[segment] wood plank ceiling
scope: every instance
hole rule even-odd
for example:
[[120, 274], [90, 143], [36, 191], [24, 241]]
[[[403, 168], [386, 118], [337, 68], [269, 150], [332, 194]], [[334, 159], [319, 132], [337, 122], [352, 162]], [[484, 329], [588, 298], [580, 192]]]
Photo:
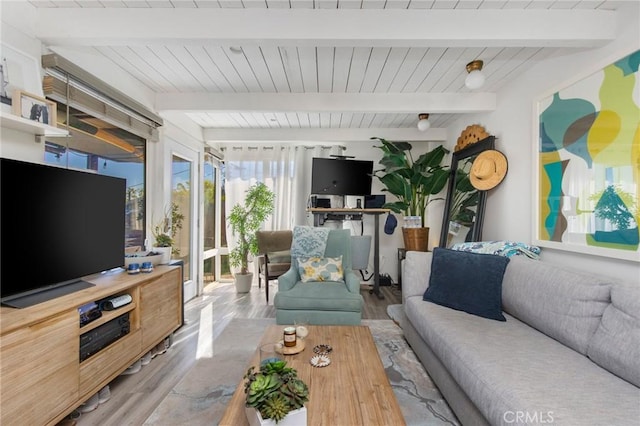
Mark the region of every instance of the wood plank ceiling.
[[[615, 11], [625, 2], [584, 0], [470, 0], [226, 0], [114, 1], [108, 0], [30, 1], [38, 15], [36, 33], [49, 49], [80, 63], [88, 56], [115, 70], [128, 73], [155, 94], [155, 105], [160, 114], [184, 114], [202, 128], [207, 141], [256, 140], [360, 140], [392, 133], [410, 140], [442, 140], [445, 128], [463, 115], [494, 110], [497, 91], [545, 58], [603, 46], [615, 37]], [[474, 92], [464, 86], [467, 62], [483, 59], [486, 84]], [[424, 133], [417, 132], [418, 113], [429, 113], [432, 129]]]

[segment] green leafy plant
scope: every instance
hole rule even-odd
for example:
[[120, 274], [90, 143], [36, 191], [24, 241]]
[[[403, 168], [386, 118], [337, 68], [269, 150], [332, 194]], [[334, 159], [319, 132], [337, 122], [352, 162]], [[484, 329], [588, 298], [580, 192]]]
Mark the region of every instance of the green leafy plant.
[[448, 151], [441, 145], [424, 154], [420, 155], [418, 159], [414, 159], [411, 153], [412, 145], [407, 142], [391, 142], [381, 138], [373, 137], [383, 144], [375, 147], [382, 150], [383, 156], [379, 163], [385, 168], [374, 171], [374, 174], [386, 188], [382, 190], [397, 196], [398, 201], [387, 203], [383, 206], [397, 213], [402, 213], [406, 216], [420, 216], [423, 228], [426, 222], [426, 209], [431, 202], [443, 199], [431, 197], [442, 191], [448, 181], [449, 175], [449, 169], [441, 164]]
[[[155, 247], [172, 247], [178, 230], [182, 228], [182, 223], [184, 219], [184, 215], [180, 213], [178, 203], [172, 202], [170, 208], [166, 209], [162, 220], [153, 225], [152, 234], [155, 240]], [[173, 247], [172, 254], [179, 255], [179, 249]]]
[[253, 407], [259, 411], [263, 419], [272, 419], [277, 423], [283, 419], [289, 412], [303, 407], [309, 398], [308, 386], [298, 377], [295, 369], [286, 366], [286, 361], [267, 362], [256, 371], [254, 366], [250, 367], [244, 377], [245, 381], [244, 390], [246, 397], [246, 406]]
[[233, 234], [237, 239], [235, 246], [230, 252], [229, 259], [231, 266], [236, 267], [240, 267], [240, 274], [247, 274], [248, 270], [249, 255], [256, 255], [258, 251], [257, 241], [255, 233], [259, 230], [261, 225], [273, 211], [275, 195], [264, 183], [256, 183], [247, 190], [244, 205], [239, 203], [234, 205], [227, 219]]

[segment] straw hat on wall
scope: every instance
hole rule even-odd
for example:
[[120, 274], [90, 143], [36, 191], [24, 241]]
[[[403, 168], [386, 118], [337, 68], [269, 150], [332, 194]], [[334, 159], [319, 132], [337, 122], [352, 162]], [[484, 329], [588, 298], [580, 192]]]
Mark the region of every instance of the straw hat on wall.
[[486, 150], [477, 156], [472, 165], [470, 172], [470, 180], [472, 185], [479, 190], [488, 190], [497, 186], [505, 177], [508, 169], [506, 156], [497, 150]]

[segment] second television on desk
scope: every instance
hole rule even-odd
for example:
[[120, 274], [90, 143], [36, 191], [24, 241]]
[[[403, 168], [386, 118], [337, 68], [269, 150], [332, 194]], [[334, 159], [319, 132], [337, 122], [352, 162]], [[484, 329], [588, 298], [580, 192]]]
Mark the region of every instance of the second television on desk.
[[311, 194], [322, 195], [351, 195], [362, 196], [371, 194], [372, 177], [373, 167], [373, 161], [337, 159], [319, 158], [313, 158], [312, 167], [312, 175]]

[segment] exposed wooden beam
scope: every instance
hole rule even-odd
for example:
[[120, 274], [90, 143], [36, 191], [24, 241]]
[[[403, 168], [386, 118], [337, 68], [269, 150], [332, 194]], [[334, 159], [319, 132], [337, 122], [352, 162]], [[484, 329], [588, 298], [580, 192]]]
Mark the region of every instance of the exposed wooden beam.
[[496, 107], [496, 95], [492, 93], [324, 93], [238, 93], [230, 94], [197, 92], [199, 93], [166, 93], [157, 95], [155, 109], [162, 112], [258, 112], [333, 112], [388, 113], [416, 113], [420, 112], [439, 113], [473, 113], [494, 111]]
[[135, 8], [124, 10], [117, 8], [38, 8], [36, 12], [35, 35], [49, 45], [94, 46], [208, 43], [227, 45], [413, 47], [499, 47], [512, 46], [535, 47], [592, 47], [601, 46], [616, 38], [616, 16], [614, 11], [600, 10], [570, 10], [438, 9], [194, 9]]
[[352, 128], [328, 129], [315, 128], [295, 129], [218, 129], [208, 128], [203, 130], [204, 141], [220, 143], [228, 142], [293, 141], [303, 142], [324, 141], [349, 142], [370, 142], [370, 137], [379, 137], [397, 141], [445, 142], [447, 138], [447, 130], [443, 128], [432, 128], [424, 132], [411, 128], [393, 128], [389, 129], [375, 128], [356, 129]]

